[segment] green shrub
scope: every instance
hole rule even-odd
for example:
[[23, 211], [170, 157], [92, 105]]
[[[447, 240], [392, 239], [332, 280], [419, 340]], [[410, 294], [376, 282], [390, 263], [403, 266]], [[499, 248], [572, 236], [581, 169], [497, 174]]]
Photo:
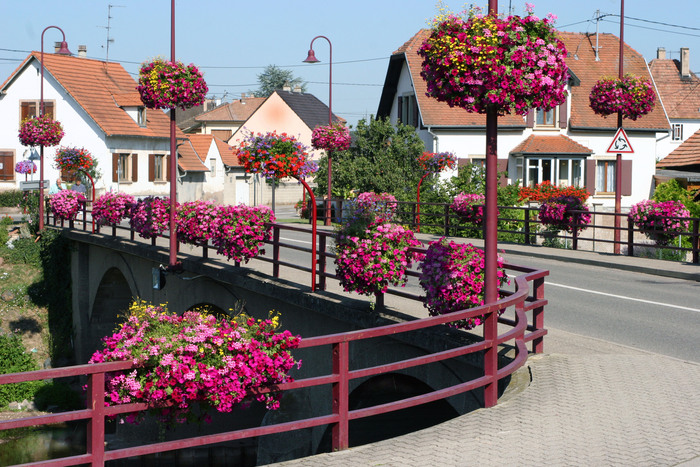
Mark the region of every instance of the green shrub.
[[29, 264], [36, 267], [41, 267], [42, 265], [40, 254], [41, 249], [40, 244], [31, 238], [21, 238], [13, 242], [11, 246], [7, 246], [5, 242], [0, 245], [0, 254], [7, 262], [15, 264]]
[[53, 381], [42, 386], [36, 391], [34, 400], [36, 407], [40, 410], [46, 410], [54, 406], [64, 410], [76, 410], [84, 407], [81, 397], [81, 393], [73, 388], [65, 382], [61, 381]]
[[0, 191], [0, 207], [8, 207], [15, 208], [21, 205], [23, 197], [24, 192], [19, 190], [8, 190], [6, 191]]
[[[0, 334], [0, 373], [5, 374], [23, 372], [36, 370], [37, 366], [32, 355], [27, 352], [19, 336], [14, 334]], [[0, 407], [5, 407], [12, 401], [32, 400], [35, 393], [43, 383], [39, 380], [30, 382], [0, 385]]]

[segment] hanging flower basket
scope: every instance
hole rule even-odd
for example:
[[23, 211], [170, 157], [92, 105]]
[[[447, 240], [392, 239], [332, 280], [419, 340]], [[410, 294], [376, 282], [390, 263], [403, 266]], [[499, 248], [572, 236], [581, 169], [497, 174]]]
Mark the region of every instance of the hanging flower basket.
[[538, 214], [540, 221], [545, 225], [560, 231], [565, 231], [569, 233], [579, 232], [585, 229], [591, 219], [588, 207], [578, 198], [574, 196], [558, 196], [550, 199], [542, 203]]
[[92, 208], [92, 216], [94, 221], [99, 225], [117, 225], [129, 215], [129, 211], [135, 203], [134, 197], [125, 193], [119, 193], [107, 192], [96, 200]]
[[565, 60], [567, 52], [563, 42], [557, 38], [553, 24], [555, 17], [551, 15], [543, 20], [533, 15], [532, 7], [528, 6], [527, 15], [502, 17], [480, 14], [478, 10], [472, 10], [464, 17], [452, 14], [440, 16], [434, 20], [430, 35], [417, 52], [423, 58], [421, 75], [427, 84], [427, 95], [453, 106], [464, 108], [469, 112], [486, 113], [491, 109], [501, 116], [510, 113], [525, 115], [530, 108], [550, 109], [564, 102], [566, 98], [565, 86], [568, 76]]
[[287, 177], [304, 178], [315, 172], [318, 168], [316, 164], [309, 159], [307, 148], [300, 142], [285, 133], [269, 132], [265, 134], [257, 133], [249, 133], [239, 145], [238, 160], [244, 167], [245, 171], [249, 173], [259, 173], [268, 179], [279, 179]]
[[37, 168], [36, 164], [32, 161], [28, 160], [22, 160], [17, 163], [15, 167], [15, 172], [21, 174], [33, 174], [37, 172]]
[[[428, 308], [430, 316], [436, 316], [479, 306], [484, 304], [484, 277], [485, 261], [484, 252], [470, 244], [460, 244], [447, 241], [444, 237], [431, 243], [426, 252], [425, 257], [419, 268], [422, 272], [419, 281], [426, 294], [424, 305]], [[452, 322], [449, 326], [464, 329], [471, 329], [483, 323], [483, 316]], [[497, 261], [497, 273], [499, 289], [509, 282], [503, 267], [503, 260], [499, 257]], [[500, 309], [499, 314], [504, 311]]]
[[208, 88], [202, 74], [195, 65], [191, 64], [186, 66], [179, 62], [166, 61], [160, 58], [142, 65], [139, 72], [139, 83], [137, 89], [145, 106], [152, 109], [165, 109], [179, 107], [183, 110], [195, 106], [202, 105], [208, 92]]
[[58, 145], [64, 135], [62, 125], [45, 114], [45, 115], [37, 117], [25, 119], [21, 124], [18, 137], [23, 146], [43, 146], [45, 147]]
[[131, 228], [138, 233], [141, 238], [151, 239], [160, 236], [170, 227], [169, 223], [170, 219], [170, 200], [167, 196], [162, 198], [150, 196], [136, 202], [129, 211], [130, 223]]
[[462, 192], [455, 197], [450, 207], [460, 218], [462, 221], [480, 226], [483, 225], [485, 196], [482, 194], [468, 194]]
[[[242, 314], [233, 319], [217, 318], [205, 309], [185, 312], [182, 316], [167, 310], [167, 305], [154, 306], [144, 301], [135, 301], [130, 307], [127, 319], [112, 336], [104, 338], [104, 349], [96, 351], [88, 362], [133, 361], [135, 369], [110, 373], [106, 377], [105, 405], [145, 403], [157, 414], [162, 422], [181, 422], [198, 420], [193, 406], [199, 406], [204, 414], [201, 419], [211, 421], [206, 409], [227, 413], [242, 402], [256, 400], [265, 403], [268, 409], [279, 409], [281, 394], [277, 392], [258, 392], [293, 380], [288, 374], [293, 367], [299, 367], [301, 362], [295, 360], [290, 351], [299, 345], [301, 337], [292, 335], [289, 331], [278, 332], [279, 315], [263, 320], [256, 320]], [[137, 423], [140, 417], [130, 413], [126, 418], [128, 422]]]
[[653, 240], [660, 245], [666, 245], [676, 238], [680, 233], [688, 231], [690, 224], [689, 219], [690, 213], [680, 201], [672, 201], [658, 202], [651, 200], [645, 200], [632, 206], [628, 215], [629, 219], [649, 238]]
[[57, 219], [66, 220], [74, 220], [81, 206], [87, 201], [85, 196], [81, 193], [70, 190], [62, 190], [50, 197], [49, 202], [50, 209], [55, 215]]
[[217, 215], [217, 233], [212, 239], [212, 243], [217, 249], [217, 253], [224, 255], [229, 260], [233, 259], [238, 262], [247, 262], [252, 258], [264, 253], [264, 249], [260, 248], [272, 237], [272, 225], [275, 221], [275, 215], [268, 206], [249, 206], [241, 205], [233, 206], [227, 205], [219, 207]]
[[457, 159], [455, 155], [449, 152], [438, 152], [440, 153], [423, 152], [418, 161], [422, 170], [426, 174], [435, 174], [447, 169], [452, 169], [456, 167]]
[[640, 77], [628, 75], [622, 78], [604, 78], [598, 81], [592, 89], [589, 98], [591, 109], [598, 115], [606, 116], [620, 112], [624, 118], [634, 120], [651, 112], [654, 106], [656, 96], [651, 82]]
[[350, 146], [351, 139], [349, 129], [345, 126], [340, 124], [320, 126], [314, 128], [312, 134], [312, 146], [316, 149], [335, 151], [340, 151], [347, 150]]
[[89, 171], [94, 165], [94, 160], [91, 154], [85, 148], [69, 147], [61, 147], [56, 151], [55, 160], [55, 167], [60, 170], [73, 172], [78, 171]]

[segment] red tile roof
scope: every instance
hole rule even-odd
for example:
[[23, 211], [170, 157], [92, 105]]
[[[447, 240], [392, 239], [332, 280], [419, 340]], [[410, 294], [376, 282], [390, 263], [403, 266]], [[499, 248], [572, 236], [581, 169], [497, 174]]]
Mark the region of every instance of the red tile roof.
[[667, 156], [656, 164], [657, 168], [679, 167], [686, 166], [696, 165], [700, 164], [700, 129], [690, 137]]
[[[169, 118], [162, 110], [147, 110], [147, 127], [140, 127], [120, 106], [142, 106], [136, 87], [137, 83], [119, 63], [101, 61], [92, 59], [45, 53], [44, 58], [45, 72], [53, 76], [65, 90], [87, 113], [104, 132], [108, 136], [131, 136], [169, 138]], [[3, 84], [0, 89], [4, 89], [13, 81], [17, 74], [27, 66], [31, 60], [40, 61], [40, 52], [33, 51]], [[184, 135], [178, 131], [179, 137]]]
[[194, 120], [199, 121], [242, 122], [246, 121], [259, 107], [266, 99], [262, 97], [249, 97], [243, 99], [234, 101], [220, 106], [196, 116]]
[[[590, 90], [601, 77], [617, 77], [619, 62], [619, 38], [611, 34], [598, 34], [599, 54], [599, 62], [595, 58], [595, 49], [596, 39], [595, 34], [588, 34], [564, 32], [559, 32], [559, 36], [568, 49], [567, 64], [576, 77], [580, 79], [580, 85], [571, 87], [571, 113], [569, 125], [573, 129], [596, 128], [613, 129], [617, 127], [617, 115], [603, 117], [595, 114], [589, 106], [589, 100]], [[662, 107], [657, 98], [655, 108], [651, 113], [634, 121], [626, 119], [622, 121], [625, 129], [648, 129], [667, 130], [670, 126], [666, 118]], [[625, 44], [623, 70], [625, 74], [629, 73], [651, 79], [643, 56], [629, 46]]]
[[[184, 143], [179, 146], [177, 150], [178, 156], [178, 165], [182, 170], [190, 172], [207, 172], [210, 170], [203, 164], [202, 160], [194, 148], [191, 141], [188, 138]], [[205, 157], [206, 153], [202, 156]]]
[[218, 148], [222, 158], [224, 165], [231, 167], [240, 167], [237, 156], [238, 152], [235, 148], [231, 146], [226, 142], [214, 136], [214, 141]]
[[201, 160], [205, 161], [208, 154], [213, 136], [209, 134], [191, 134], [187, 136], [190, 141], [195, 151], [198, 155]]
[[193, 148], [198, 155], [200, 160], [205, 162], [212, 140], [215, 143], [221, 157], [223, 164], [227, 166], [237, 167], [241, 165], [238, 163], [237, 152], [234, 148], [224, 141], [210, 134], [191, 134], [187, 136], [191, 143]]
[[681, 78], [680, 71], [680, 62], [677, 60], [665, 59], [655, 59], [650, 62], [649, 67], [656, 83], [657, 88], [669, 118], [676, 119], [700, 119], [700, 78], [691, 72], [691, 77], [685, 78]]
[[[450, 106], [431, 97], [426, 96], [427, 86], [420, 74], [422, 58], [416, 53], [429, 34], [429, 30], [423, 28], [392, 55], [404, 54], [410, 71], [422, 119], [425, 126], [486, 126], [486, 115], [474, 113], [469, 113], [460, 108]], [[499, 126], [525, 126], [524, 117], [516, 115], [507, 115], [499, 118]]]
[[512, 150], [510, 154], [593, 154], [592, 150], [574, 141], [565, 135], [549, 136], [531, 135]]

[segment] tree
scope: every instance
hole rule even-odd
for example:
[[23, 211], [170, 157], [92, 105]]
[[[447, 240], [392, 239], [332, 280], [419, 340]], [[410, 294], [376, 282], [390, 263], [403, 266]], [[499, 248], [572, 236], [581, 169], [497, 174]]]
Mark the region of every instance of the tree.
[[[347, 151], [333, 152], [332, 165], [332, 190], [335, 196], [346, 197], [352, 189], [360, 192], [373, 191], [377, 193], [387, 192], [402, 200], [415, 200], [416, 186], [422, 175], [417, 159], [426, 148], [414, 127], [401, 124], [393, 126], [388, 119], [378, 120], [372, 119], [368, 122], [362, 118], [353, 133], [353, 144]], [[321, 196], [327, 193], [327, 174], [328, 160], [325, 155], [319, 162], [319, 170], [316, 174], [317, 191]]]
[[269, 97], [274, 91], [282, 89], [286, 85], [291, 87], [292, 89], [298, 86], [301, 87], [302, 92], [306, 92], [306, 83], [300, 78], [294, 77], [291, 70], [284, 70], [274, 65], [268, 65], [262, 73], [257, 75], [259, 87], [254, 93], [256, 97]]

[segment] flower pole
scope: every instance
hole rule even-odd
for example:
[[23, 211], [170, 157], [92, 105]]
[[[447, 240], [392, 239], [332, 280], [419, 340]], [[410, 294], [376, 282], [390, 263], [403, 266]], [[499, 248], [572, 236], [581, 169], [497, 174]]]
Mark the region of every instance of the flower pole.
[[[68, 55], [72, 55], [68, 48], [65, 38], [65, 34], [63, 30], [57, 26], [48, 26], [42, 31], [41, 38], [41, 53], [40, 66], [41, 70], [40, 85], [40, 105], [39, 116], [43, 117], [45, 112], [43, 86], [44, 80], [44, 35], [47, 30], [53, 28], [58, 29], [61, 33], [63, 37], [59, 50], [56, 54]], [[40, 174], [39, 197], [39, 231], [43, 231], [44, 225], [44, 144], [40, 144]]]
[[[169, 270], [177, 270], [177, 251], [178, 245], [176, 231], [177, 184], [177, 166], [176, 123], [176, 114], [175, 105], [172, 105], [169, 110], [170, 122], [170, 199], [169, 226]], [[175, 45], [175, 0], [171, 0], [171, 61], [176, 62]]]
[[[622, 178], [622, 153], [616, 153], [616, 169], [615, 192], [615, 199], [614, 238], [614, 254], [620, 254], [620, 225]], [[621, 81], [623, 77], [624, 55], [624, 0], [621, 0], [620, 27], [619, 61], [618, 70]], [[622, 129], [623, 115], [622, 110], [619, 110], [617, 117], [617, 127]]]

